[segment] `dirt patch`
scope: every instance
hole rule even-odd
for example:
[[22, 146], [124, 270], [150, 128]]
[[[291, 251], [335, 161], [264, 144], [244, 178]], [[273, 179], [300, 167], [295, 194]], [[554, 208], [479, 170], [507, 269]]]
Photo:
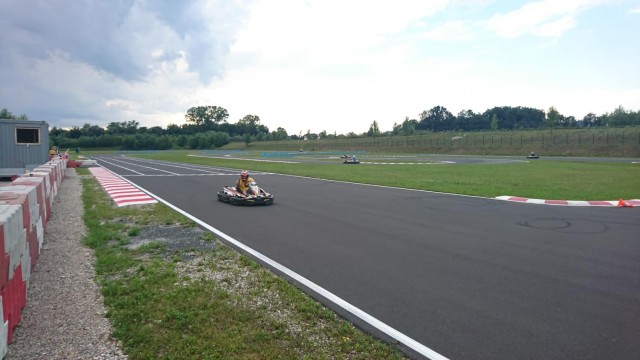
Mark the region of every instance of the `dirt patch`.
[[215, 248], [215, 243], [209, 232], [197, 227], [185, 227], [178, 225], [149, 225], [141, 228], [139, 234], [130, 238], [130, 243], [126, 245], [126, 248], [133, 250], [137, 249], [144, 245], [155, 243], [162, 244], [169, 252], [177, 252], [199, 250], [211, 250]]

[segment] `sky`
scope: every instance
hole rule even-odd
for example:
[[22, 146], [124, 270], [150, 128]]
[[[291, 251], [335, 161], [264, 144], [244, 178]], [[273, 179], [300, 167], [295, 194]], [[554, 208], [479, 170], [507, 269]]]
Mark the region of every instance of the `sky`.
[[465, 109], [480, 113], [497, 106], [524, 106], [546, 111], [553, 106], [563, 115], [581, 119], [590, 112], [599, 115], [612, 112], [618, 107], [640, 111], [640, 0], [540, 0], [536, 1], [448, 0], [199, 0], [185, 1], [163, 0], [0, 0], [0, 108], [63, 128], [88, 124], [106, 127], [109, 123], [135, 120], [146, 127], [184, 124], [186, 111], [193, 106], [218, 106], [228, 110], [230, 124], [248, 115], [256, 115], [271, 132], [283, 127], [291, 136], [303, 133], [366, 133], [374, 120], [381, 131], [390, 131], [394, 125], [439, 105], [456, 115]]

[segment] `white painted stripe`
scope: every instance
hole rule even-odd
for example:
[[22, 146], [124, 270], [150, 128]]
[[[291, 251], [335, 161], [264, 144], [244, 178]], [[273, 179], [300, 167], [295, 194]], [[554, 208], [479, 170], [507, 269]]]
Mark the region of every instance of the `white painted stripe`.
[[160, 161], [148, 159], [129, 157], [125, 157], [130, 160], [132, 164], [135, 164], [135, 160], [140, 162], [166, 166], [178, 168], [183, 169], [200, 171], [208, 173], [206, 174], [195, 174], [197, 175], [201, 175], [218, 174], [214, 172], [213, 168], [200, 165], [194, 164], [174, 163], [166, 161]]
[[345, 310], [377, 329], [394, 339], [420, 354], [432, 360], [447, 360], [448, 358], [427, 347], [384, 323], [334, 294], [302, 276], [255, 250], [190, 214], [177, 207], [143, 188], [139, 188], [151, 196], [215, 234], [223, 238], [229, 243], [290, 277]]
[[[224, 173], [211, 173], [209, 174], [180, 174], [176, 175], [158, 174], [152, 174], [130, 175], [125, 175], [128, 177], [159, 177], [180, 176], [184, 177], [195, 176], [238, 176], [238, 174]], [[271, 173], [264, 173], [252, 172], [252, 175], [273, 174]]]
[[[114, 163], [103, 159], [99, 159], [98, 162], [99, 165], [101, 161], [111, 165], [133, 172], [140, 175], [144, 175], [143, 174], [139, 172]], [[103, 169], [107, 172], [106, 168], [102, 167], [100, 168]], [[114, 174], [110, 172], [111, 171], [108, 171], [112, 174]]]
[[146, 195], [134, 195], [130, 196], [124, 196], [114, 199], [115, 202], [121, 203], [128, 200], [148, 200], [152, 199], [150, 196]]
[[284, 161], [272, 160], [252, 159], [237, 158], [225, 157], [204, 156], [196, 155], [188, 155], [186, 156], [205, 158], [218, 159], [233, 160], [252, 161], [261, 162], [282, 163], [296, 164], [300, 162]]
[[102, 186], [107, 190], [127, 190], [136, 189], [136, 188], [128, 184], [123, 182], [123, 184], [122, 185], [118, 185]]
[[545, 200], [543, 199], [529, 199], [528, 198], [527, 203], [540, 204], [545, 204]]
[[[222, 175], [231, 176], [238, 176], [238, 174], [230, 174], [216, 173], [212, 173], [210, 174], [180, 174], [176, 175], [158, 174], [152, 174], [132, 175], [127, 175], [127, 177], [133, 177], [150, 176], [148, 177], [157, 176], [218, 176]], [[269, 173], [261, 173], [253, 172], [250, 174], [254, 175], [267, 174], [271, 174]]]
[[396, 162], [392, 163], [386, 162], [369, 162], [361, 161], [360, 164], [381, 165], [433, 165], [452, 164], [456, 162], [445, 161], [437, 162], [426, 163], [428, 162], [414, 163]]
[[127, 186], [119, 187], [109, 187], [105, 188], [106, 191], [111, 193], [112, 192], [132, 192], [143, 193], [142, 191], [137, 188], [132, 186], [128, 184], [125, 185]]
[[111, 195], [132, 194], [143, 194], [140, 190], [136, 189], [133, 189], [129, 190], [116, 190], [106, 191]]
[[164, 172], [170, 174], [175, 175], [179, 175], [179, 174], [169, 171], [157, 168], [147, 166], [121, 160], [116, 159], [116, 160], [113, 161], [117, 161], [123, 163], [140, 167], [156, 171]]
[[117, 206], [120, 207], [132, 205], [136, 205], [151, 204], [156, 203], [158, 202], [154, 199], [150, 200], [142, 201], [135, 201], [123, 203], [116, 203]]

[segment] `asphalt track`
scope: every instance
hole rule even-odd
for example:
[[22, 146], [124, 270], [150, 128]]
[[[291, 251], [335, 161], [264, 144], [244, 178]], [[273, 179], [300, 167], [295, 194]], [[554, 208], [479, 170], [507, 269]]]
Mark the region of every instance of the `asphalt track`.
[[[640, 208], [564, 207], [513, 203], [481, 198], [364, 185], [273, 174], [252, 173], [259, 184], [276, 196], [275, 204], [268, 207], [239, 207], [216, 201], [216, 191], [236, 181], [237, 170], [110, 156], [94, 156], [100, 164], [160, 198], [314, 283], [398, 332], [440, 356], [453, 359], [637, 359], [640, 349]], [[293, 279], [305, 290], [363, 328], [387, 340], [389, 335]], [[413, 357], [420, 358], [426, 353], [406, 345], [402, 347]]]

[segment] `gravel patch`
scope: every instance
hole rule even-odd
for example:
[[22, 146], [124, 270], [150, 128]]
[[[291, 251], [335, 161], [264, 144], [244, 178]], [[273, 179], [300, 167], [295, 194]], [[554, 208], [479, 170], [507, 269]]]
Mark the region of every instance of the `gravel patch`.
[[214, 239], [206, 240], [204, 236], [208, 232], [198, 227], [184, 227], [180, 225], [152, 225], [141, 228], [139, 235], [131, 238], [131, 242], [124, 247], [132, 250], [137, 249], [144, 245], [154, 243], [162, 244], [167, 250], [175, 252], [186, 250], [213, 250], [215, 247]]
[[95, 260], [92, 250], [83, 246], [82, 241], [85, 231], [83, 220], [82, 185], [79, 177], [74, 169], [65, 169], [65, 179], [61, 184], [53, 205], [52, 214], [45, 230], [43, 247], [31, 277], [27, 295], [27, 304], [22, 313], [22, 321], [16, 329], [5, 360], [33, 359], [79, 359], [112, 360], [127, 359], [116, 342], [111, 336], [111, 325], [105, 317], [105, 309], [99, 287], [94, 283], [95, 272], [93, 266]]

